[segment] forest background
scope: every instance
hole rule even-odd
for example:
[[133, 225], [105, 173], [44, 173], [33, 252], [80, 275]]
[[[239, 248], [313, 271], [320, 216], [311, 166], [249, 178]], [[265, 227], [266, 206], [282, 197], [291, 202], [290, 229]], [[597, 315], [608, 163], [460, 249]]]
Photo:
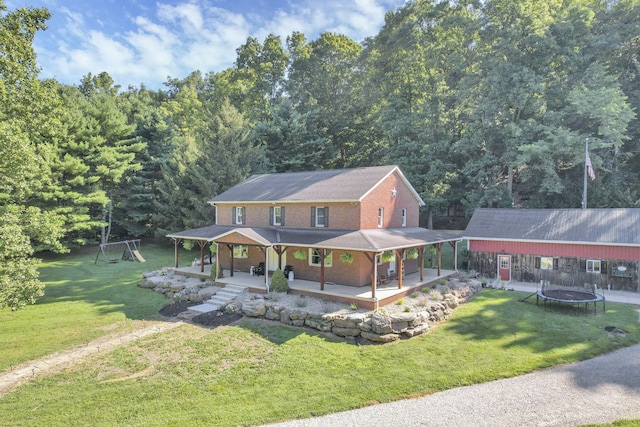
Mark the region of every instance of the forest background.
[[640, 125], [636, 116], [640, 102], [640, 0], [561, 0], [411, 1], [387, 15], [381, 32], [359, 44], [341, 34], [323, 33], [315, 41], [295, 32], [285, 39], [270, 34], [262, 41], [251, 37], [238, 49], [234, 66], [218, 73], [196, 71], [183, 78], [167, 78], [164, 89], [150, 90], [144, 86], [120, 88], [107, 73], [85, 76], [76, 86], [40, 78], [33, 42], [34, 34], [46, 28], [47, 9], [22, 8], [10, 11], [0, 2], [0, 307], [21, 308], [43, 293], [33, 253], [44, 250], [64, 251], [73, 246], [120, 239], [153, 236], [211, 224], [215, 213], [206, 201], [252, 174], [398, 164], [425, 201], [424, 225], [431, 227], [434, 213], [455, 205], [470, 215], [476, 207], [580, 208], [587, 138], [596, 179], [589, 182], [588, 207], [640, 207]]

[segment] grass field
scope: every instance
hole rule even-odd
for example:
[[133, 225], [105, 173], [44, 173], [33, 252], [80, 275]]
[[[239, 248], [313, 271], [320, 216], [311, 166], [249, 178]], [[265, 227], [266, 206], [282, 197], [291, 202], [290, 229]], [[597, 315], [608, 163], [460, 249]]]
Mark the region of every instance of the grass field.
[[[544, 310], [532, 303], [518, 301], [522, 293], [485, 289], [472, 302], [459, 308], [451, 319], [428, 334], [392, 344], [356, 346], [307, 330], [256, 320], [243, 320], [237, 325], [210, 329], [188, 324], [175, 329], [130, 343], [108, 353], [99, 354], [54, 376], [36, 378], [0, 399], [0, 411], [5, 425], [212, 425], [221, 426], [254, 425], [278, 420], [319, 415], [516, 375], [554, 365], [576, 361], [640, 341], [640, 327], [635, 307], [610, 303], [606, 315], [579, 315]], [[21, 313], [0, 312], [1, 359], [5, 370], [9, 360], [24, 361], [79, 343], [114, 330], [125, 330], [153, 316], [166, 300], [150, 291], [136, 288], [143, 264], [93, 266], [93, 254], [75, 254], [47, 260], [42, 274], [48, 285], [46, 298]], [[150, 246], [142, 251], [146, 259], [157, 257], [158, 266], [172, 263], [172, 251]], [[602, 330], [611, 323], [629, 332], [627, 336], [609, 335]], [[7, 349], [5, 333], [22, 338]]]

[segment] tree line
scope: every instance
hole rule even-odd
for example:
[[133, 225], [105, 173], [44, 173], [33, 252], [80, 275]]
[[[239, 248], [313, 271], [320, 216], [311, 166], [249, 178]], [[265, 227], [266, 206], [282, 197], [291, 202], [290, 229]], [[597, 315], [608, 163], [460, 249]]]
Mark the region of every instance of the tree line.
[[588, 207], [638, 207], [640, 203], [640, 125], [636, 116], [640, 102], [640, 0], [561, 0], [411, 1], [386, 15], [384, 25], [377, 35], [358, 43], [341, 34], [324, 33], [312, 41], [297, 31], [284, 39], [270, 34], [262, 41], [251, 37], [238, 49], [234, 66], [219, 72], [196, 71], [183, 78], [168, 78], [163, 89], [151, 90], [144, 86], [120, 88], [106, 72], [86, 75], [75, 86], [40, 77], [32, 38], [45, 27], [50, 15], [46, 9], [22, 8], [10, 11], [0, 2], [0, 306], [21, 307], [42, 293], [33, 253], [42, 250], [63, 251], [74, 245], [150, 236], [212, 224], [214, 213], [206, 201], [252, 174], [398, 164], [424, 200], [428, 226], [433, 213], [456, 203], [468, 213], [479, 207], [577, 208], [581, 204], [586, 138], [597, 179], [589, 183]]

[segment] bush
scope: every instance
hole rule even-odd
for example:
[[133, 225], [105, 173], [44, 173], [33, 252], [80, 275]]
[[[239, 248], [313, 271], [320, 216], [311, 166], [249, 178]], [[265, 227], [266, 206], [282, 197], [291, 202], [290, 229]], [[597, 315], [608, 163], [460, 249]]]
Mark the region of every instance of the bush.
[[283, 273], [280, 269], [276, 269], [273, 274], [271, 278], [270, 291], [279, 292], [288, 292], [289, 288], [288, 286], [288, 282]]

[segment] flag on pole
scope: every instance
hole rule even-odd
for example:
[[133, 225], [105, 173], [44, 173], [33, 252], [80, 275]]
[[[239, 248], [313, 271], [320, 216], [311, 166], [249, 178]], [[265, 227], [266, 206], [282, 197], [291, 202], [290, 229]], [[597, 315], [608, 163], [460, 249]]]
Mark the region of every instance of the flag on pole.
[[593, 180], [595, 179], [595, 175], [590, 158], [589, 154], [587, 152], [586, 156], [586, 160], [585, 163], [587, 171], [587, 173], [590, 179]]

